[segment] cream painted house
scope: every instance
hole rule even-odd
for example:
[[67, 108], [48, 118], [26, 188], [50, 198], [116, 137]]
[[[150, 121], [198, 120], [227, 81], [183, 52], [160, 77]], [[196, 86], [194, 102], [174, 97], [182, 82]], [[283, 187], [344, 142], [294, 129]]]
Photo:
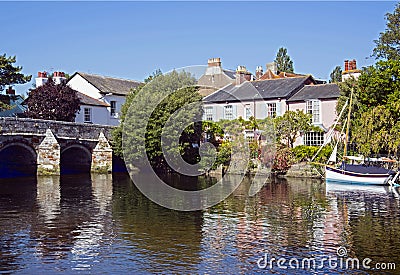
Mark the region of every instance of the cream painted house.
[[253, 81], [237, 81], [241, 79], [238, 71], [236, 83], [228, 85], [209, 95], [203, 99], [204, 105], [204, 109], [203, 120], [218, 121], [224, 119], [232, 120], [241, 117], [246, 120], [253, 116], [257, 119], [263, 119], [267, 117], [274, 117], [283, 115], [288, 110], [302, 110], [313, 115], [313, 123], [324, 130], [323, 134], [315, 133], [306, 133], [297, 140], [295, 145], [305, 144], [310, 145], [321, 145], [324, 141], [327, 133], [334, 123], [336, 116], [336, 105], [339, 94], [339, 87], [335, 84], [319, 84], [314, 80], [312, 76], [299, 76]]

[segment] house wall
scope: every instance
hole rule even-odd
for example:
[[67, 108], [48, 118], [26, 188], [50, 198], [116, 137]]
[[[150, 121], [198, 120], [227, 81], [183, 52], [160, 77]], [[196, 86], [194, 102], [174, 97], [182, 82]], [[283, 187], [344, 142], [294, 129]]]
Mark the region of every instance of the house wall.
[[[73, 78], [69, 80], [68, 85], [75, 90], [76, 90], [93, 98], [98, 99], [109, 104], [112, 101], [116, 101], [116, 114], [112, 116], [111, 113], [111, 107], [93, 106], [88, 106], [93, 109], [92, 117], [96, 122], [93, 121], [93, 123], [104, 125], [109, 125], [114, 126], [119, 125], [120, 121], [120, 113], [122, 105], [125, 103], [126, 97], [121, 95], [104, 95], [100, 93], [98, 89], [88, 82], [88, 81], [78, 74], [76, 74]], [[76, 122], [83, 122], [83, 106], [82, 104], [80, 113], [76, 116]]]
[[122, 105], [125, 103], [126, 99], [126, 97], [124, 96], [116, 95], [112, 94], [114, 95], [105, 95], [103, 100], [110, 105], [112, 100], [116, 102], [116, 114], [112, 116], [111, 113], [111, 107], [107, 107], [108, 113], [108, 125], [112, 125], [114, 126], [119, 124], [120, 122], [119, 117], [120, 119], [120, 114]]
[[326, 128], [330, 128], [334, 123], [337, 116], [336, 109], [337, 101], [336, 99], [334, 100], [325, 100], [321, 101], [321, 111], [322, 123]]
[[96, 99], [100, 99], [102, 96], [97, 88], [92, 85], [88, 81], [78, 74], [76, 74], [75, 76], [68, 81], [68, 85], [73, 89], [78, 91], [91, 97]]
[[[321, 122], [324, 128], [329, 130], [333, 125], [337, 116], [336, 110], [337, 100], [338, 99], [334, 99], [332, 100], [321, 100], [321, 110], [320, 108], [321, 116]], [[306, 103], [304, 102], [297, 102], [295, 103], [289, 103], [289, 110], [291, 111], [302, 110], [304, 113], [306, 110]], [[301, 136], [296, 139], [296, 141], [293, 146], [303, 145], [304, 143], [303, 138], [305, 137]], [[328, 137], [326, 132], [324, 136], [325, 141]]]
[[257, 119], [263, 119], [267, 117], [267, 109], [266, 107], [268, 103], [276, 103], [277, 109], [277, 116], [284, 114], [286, 108], [286, 104], [284, 101], [274, 100], [266, 100], [264, 101], [247, 101], [231, 103], [228, 104], [224, 103], [208, 103], [204, 104], [204, 107], [213, 107], [213, 121], [218, 121], [224, 119], [224, 106], [231, 105], [233, 106], [233, 112], [234, 118], [242, 117], [242, 118], [246, 119], [245, 107], [246, 105], [250, 106], [251, 111], [253, 116]]
[[115, 125], [113, 124], [107, 123], [109, 120], [109, 112], [106, 107], [97, 106], [85, 105], [81, 105], [79, 111], [76, 116], [75, 121], [75, 122], [80, 123], [84, 123], [84, 108], [90, 108], [91, 110], [92, 123], [94, 124], [105, 125]]

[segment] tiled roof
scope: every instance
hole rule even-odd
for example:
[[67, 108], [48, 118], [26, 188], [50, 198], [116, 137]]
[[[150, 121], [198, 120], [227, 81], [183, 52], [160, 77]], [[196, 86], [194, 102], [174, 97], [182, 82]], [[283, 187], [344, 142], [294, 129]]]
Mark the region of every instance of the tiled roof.
[[111, 106], [109, 104], [99, 100], [86, 95], [82, 93], [78, 92], [77, 95], [79, 99], [81, 104], [86, 105], [98, 106], [103, 107], [107, 107]]
[[223, 69], [223, 71], [229, 78], [234, 79], [236, 78], [236, 73], [235, 71]]
[[81, 76], [98, 89], [101, 93], [106, 94], [110, 93], [118, 95], [127, 95], [133, 89], [140, 85], [141, 83], [137, 81], [123, 79], [111, 77], [102, 76], [93, 74], [89, 74], [80, 72], [75, 73]]
[[264, 80], [248, 82], [245, 82], [239, 85], [230, 84], [211, 94], [203, 99], [204, 102], [220, 102], [243, 101], [248, 101], [256, 99], [261, 99], [288, 98], [300, 90], [305, 85], [315, 81], [309, 76], [307, 77], [302, 77], [282, 78], [270, 80]]
[[338, 98], [340, 94], [340, 92], [339, 88], [337, 84], [323, 84], [321, 85], [307, 85], [305, 86], [297, 93], [288, 100], [290, 102], [297, 101], [301, 101], [313, 99], [325, 99]]
[[24, 100], [21, 95], [0, 95], [0, 101], [6, 104], [11, 106], [11, 110], [4, 110], [0, 112], [0, 117], [14, 117], [25, 112], [26, 108], [23, 104]]

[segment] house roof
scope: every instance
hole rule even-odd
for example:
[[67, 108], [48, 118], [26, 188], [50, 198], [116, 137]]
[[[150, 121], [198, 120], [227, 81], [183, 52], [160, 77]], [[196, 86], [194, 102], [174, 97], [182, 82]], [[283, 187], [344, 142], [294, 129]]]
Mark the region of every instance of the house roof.
[[71, 78], [78, 74], [85, 79], [99, 90], [101, 94], [106, 94], [111, 93], [117, 95], [127, 95], [133, 89], [140, 85], [141, 83], [137, 81], [117, 78], [98, 75], [85, 73], [81, 72], [76, 72]]
[[331, 84], [311, 85], [307, 85], [305, 86], [298, 92], [287, 101], [291, 102], [296, 101], [301, 101], [313, 99], [327, 99], [338, 98], [340, 94], [340, 91], [338, 85], [333, 83]]
[[0, 95], [0, 101], [6, 104], [11, 106], [11, 109], [7, 110], [4, 110], [0, 112], [0, 117], [13, 117], [17, 116], [17, 115], [25, 112], [26, 108], [23, 104], [24, 100], [22, 96], [18, 95]]
[[111, 106], [107, 103], [91, 97], [87, 95], [80, 92], [77, 92], [77, 95], [79, 99], [81, 104], [84, 105], [98, 106], [103, 107], [109, 107]]
[[314, 83], [314, 79], [310, 76], [305, 77], [297, 77], [262, 80], [249, 82], [245, 82], [240, 85], [230, 84], [211, 94], [203, 99], [204, 102], [221, 102], [244, 101], [248, 101], [256, 99], [263, 99], [288, 98], [297, 92], [307, 84]]
[[273, 79], [282, 78], [300, 77], [306, 77], [306, 75], [298, 74], [293, 73], [281, 72], [278, 74], [276, 74], [269, 69], [258, 79], [261, 80]]
[[234, 79], [236, 78], [236, 72], [231, 70], [224, 69], [222, 70], [224, 74], [228, 76], [229, 78]]

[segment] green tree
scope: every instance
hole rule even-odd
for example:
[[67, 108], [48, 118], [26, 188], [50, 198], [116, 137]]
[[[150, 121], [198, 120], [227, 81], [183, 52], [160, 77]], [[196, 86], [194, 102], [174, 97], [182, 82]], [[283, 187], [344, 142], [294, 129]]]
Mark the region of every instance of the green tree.
[[280, 47], [278, 51], [276, 57], [274, 61], [276, 62], [278, 72], [283, 72], [294, 73], [293, 61], [291, 59], [287, 52], [287, 49], [283, 47]]
[[[193, 148], [192, 144], [197, 143], [200, 138], [201, 130], [197, 124], [190, 123], [194, 117], [201, 117], [202, 113], [202, 108], [192, 108], [185, 115], [175, 113], [186, 105], [194, 102], [198, 102], [202, 99], [198, 92], [198, 88], [194, 86], [197, 83], [190, 73], [174, 71], [165, 75], [158, 73], [152, 76], [146, 85], [142, 85], [129, 94], [125, 103], [122, 108], [121, 125], [112, 132], [115, 139], [113, 146], [115, 151], [119, 156], [123, 156], [126, 161], [138, 168], [143, 164], [141, 146], [142, 128], [136, 126], [147, 121], [145, 132], [145, 150], [148, 158], [152, 166], [157, 169], [162, 170], [169, 169], [164, 157], [163, 148], [169, 152], [179, 153], [188, 163], [195, 163], [198, 159], [198, 150]], [[161, 138], [163, 130], [170, 138], [179, 137], [179, 146], [177, 147], [166, 145], [162, 147]], [[168, 126], [167, 121], [174, 112], [177, 123], [183, 125], [190, 125], [184, 129], [183, 133], [178, 133], [174, 127]], [[153, 102], [157, 102], [162, 99], [156, 107], [150, 104]], [[174, 91], [165, 98], [166, 91]], [[123, 150], [123, 145], [130, 148], [128, 150]], [[152, 113], [150, 117], [146, 117], [148, 113]], [[137, 108], [129, 108], [134, 105]], [[124, 138], [122, 143], [123, 134]]]
[[22, 69], [22, 67], [13, 65], [16, 61], [16, 56], [12, 56], [8, 57], [4, 54], [0, 56], [0, 92], [3, 91], [6, 85], [21, 84], [28, 83], [31, 79], [31, 75], [25, 75], [21, 73]]
[[[359, 152], [365, 155], [369, 155], [375, 153], [388, 153], [392, 152], [397, 153], [400, 142], [400, 104], [399, 100], [400, 94], [400, 60], [389, 60], [385, 61], [379, 61], [376, 65], [365, 68], [359, 78], [354, 89], [353, 97], [355, 100], [352, 107], [351, 126], [351, 141], [356, 142]], [[338, 101], [342, 103], [346, 95], [342, 94]]]
[[330, 75], [330, 79], [329, 82], [332, 83], [338, 83], [342, 81], [342, 70], [340, 66], [336, 66]]
[[375, 40], [374, 41], [376, 45], [373, 51], [373, 55], [378, 59], [391, 59], [400, 60], [400, 3], [397, 4], [393, 13], [387, 13], [385, 17], [387, 21], [386, 27], [385, 31], [380, 33], [379, 39]]
[[56, 85], [51, 77], [45, 84], [30, 91], [26, 100], [27, 108], [26, 115], [31, 118], [38, 119], [65, 121], [73, 122], [77, 113], [80, 108], [80, 101], [77, 94], [77, 91], [72, 89], [64, 82]]
[[300, 110], [297, 111], [289, 111], [285, 112], [283, 116], [278, 116], [280, 117], [275, 118], [275, 126], [276, 136], [278, 140], [283, 143], [287, 143], [288, 147], [293, 148], [293, 145], [297, 137], [299, 137], [301, 133], [312, 131], [321, 131], [321, 129], [317, 127], [312, 124], [312, 114], [307, 114]]

